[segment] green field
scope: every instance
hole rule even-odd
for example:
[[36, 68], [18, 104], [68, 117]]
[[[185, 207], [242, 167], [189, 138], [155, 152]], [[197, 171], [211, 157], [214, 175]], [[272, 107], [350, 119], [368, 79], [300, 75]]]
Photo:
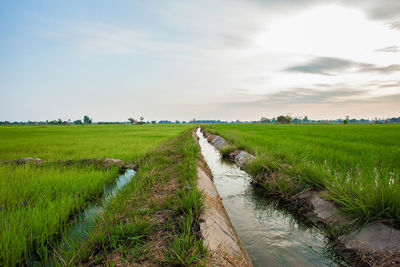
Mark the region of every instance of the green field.
[[73, 159], [98, 158], [110, 157], [108, 158], [117, 158], [126, 161], [133, 161], [153, 147], [191, 127], [191, 125], [180, 125], [84, 125], [52, 126], [48, 125], [40, 126], [4, 126], [0, 127], [0, 160], [7, 160], [25, 157], [37, 157], [48, 161]]
[[[247, 171], [272, 193], [289, 197], [311, 186], [316, 188], [320, 188], [329, 192], [329, 197], [336, 202], [343, 211], [362, 222], [377, 219], [382, 219], [400, 225], [400, 125], [242, 125], [206, 125], [205, 130], [220, 135], [239, 148], [254, 154], [258, 159], [247, 167]], [[271, 173], [279, 173], [278, 178], [272, 178]]]
[[[207, 252], [198, 233], [200, 212], [203, 208], [203, 199], [196, 186], [196, 160], [200, 152], [192, 138], [190, 125], [83, 125], [79, 126], [0, 126], [0, 160], [10, 160], [26, 157], [38, 157], [44, 160], [42, 164], [0, 164], [0, 265], [25, 265], [30, 255], [46, 255], [62, 265], [130, 264], [157, 265], [187, 265], [204, 264], [207, 260]], [[204, 125], [205, 129], [226, 138], [232, 145], [222, 150], [226, 153], [237, 148], [245, 150], [257, 156], [257, 160], [246, 166], [246, 171], [272, 194], [287, 199], [300, 192], [311, 188], [325, 190], [343, 211], [362, 223], [380, 218], [400, 226], [400, 125], [271, 125], [249, 124], [222, 124], [218, 125]], [[104, 186], [115, 181], [120, 169], [116, 167], [106, 168], [83, 160], [104, 157], [117, 158], [140, 165], [138, 173], [108, 204], [85, 239], [68, 244], [68, 248], [60, 247], [54, 250], [49, 250], [77, 211], [87, 206], [90, 201], [99, 198], [103, 191]], [[66, 160], [74, 160], [66, 165]]]
[[[0, 165], [0, 265], [12, 265], [24, 263], [28, 254], [33, 253], [41, 254], [45, 249], [62, 230], [72, 214], [86, 206], [89, 201], [98, 198], [101, 194], [105, 185], [114, 181], [118, 174], [119, 168], [104, 169], [98, 166], [79, 164], [79, 159], [111, 157], [136, 162], [149, 151], [175, 136], [182, 134], [190, 125], [87, 125], [83, 126], [8, 126], [0, 127], [0, 160], [10, 160], [25, 157], [40, 157], [45, 162], [38, 166], [32, 164], [18, 165], [12, 164]], [[76, 164], [67, 166], [56, 161], [74, 159]]]

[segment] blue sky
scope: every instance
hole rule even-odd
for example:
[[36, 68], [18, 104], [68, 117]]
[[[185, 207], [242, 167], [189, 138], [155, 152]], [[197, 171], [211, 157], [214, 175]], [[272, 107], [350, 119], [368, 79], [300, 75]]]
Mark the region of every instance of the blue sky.
[[396, 0], [351, 0], [347, 1], [309, 0], [252, 0], [248, 1], [223, 0], [219, 1], [4, 1], [0, 3], [0, 120], [14, 120], [79, 119], [86, 113], [96, 121], [123, 121], [130, 117], [144, 116], [146, 120], [174, 119], [185, 120], [196, 119], [250, 120], [287, 114], [318, 119], [351, 117], [366, 118], [400, 116], [400, 2]]

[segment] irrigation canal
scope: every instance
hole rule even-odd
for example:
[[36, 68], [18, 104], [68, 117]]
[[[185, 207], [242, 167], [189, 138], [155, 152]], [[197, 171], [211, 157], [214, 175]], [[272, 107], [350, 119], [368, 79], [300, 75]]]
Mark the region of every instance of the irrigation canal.
[[248, 174], [240, 169], [236, 164], [222, 160], [221, 156], [218, 150], [208, 142], [198, 128], [197, 133], [202, 154], [212, 172], [215, 184], [230, 218], [251, 259], [254, 266], [341, 266], [345, 264], [337, 257], [328, 244], [328, 240], [316, 229], [311, 226], [303, 224], [299, 219], [278, 206], [275, 202], [270, 200], [262, 188], [258, 188], [250, 184], [250, 178]]

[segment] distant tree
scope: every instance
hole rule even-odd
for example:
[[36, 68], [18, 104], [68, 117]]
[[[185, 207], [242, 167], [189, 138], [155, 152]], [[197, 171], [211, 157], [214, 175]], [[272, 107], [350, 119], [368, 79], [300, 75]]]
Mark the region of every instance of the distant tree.
[[128, 118], [128, 120], [131, 122], [129, 123], [133, 123], [132, 124], [136, 122], [136, 120], [132, 118]]
[[349, 120], [349, 116], [347, 115], [345, 119], [343, 120], [343, 124], [348, 124]]
[[180, 124], [181, 122], [178, 120], [175, 121], [176, 124]]
[[77, 125], [79, 125], [83, 124], [82, 121], [83, 120], [75, 120], [73, 123]]
[[285, 115], [281, 115], [277, 117], [276, 120], [278, 123], [283, 124], [289, 124], [291, 122], [292, 118], [288, 115], [284, 116]]
[[138, 124], [143, 124], [144, 122], [143, 123], [144, 117], [140, 117], [140, 123]]
[[151, 122], [152, 124], [156, 124], [158, 122], [156, 120], [152, 120]]
[[305, 116], [302, 121], [305, 123], [309, 122], [308, 116]]
[[62, 124], [63, 122], [60, 118], [57, 120], [57, 124]]
[[292, 122], [295, 123], [299, 123], [303, 120], [300, 118], [294, 117], [296, 118], [293, 118]]
[[260, 124], [265, 124], [270, 122], [271, 120], [265, 117], [262, 117], [260, 121], [262, 123]]
[[86, 115], [85, 115], [83, 119], [83, 122], [86, 124], [91, 124], [92, 123], [92, 119], [90, 118]]
[[280, 123], [286, 123], [286, 119], [285, 116], [281, 115], [277, 117], [277, 121]]
[[392, 119], [391, 117], [391, 122], [398, 122], [396, 123], [400, 122], [400, 117], [396, 118], [397, 117], [393, 117]]

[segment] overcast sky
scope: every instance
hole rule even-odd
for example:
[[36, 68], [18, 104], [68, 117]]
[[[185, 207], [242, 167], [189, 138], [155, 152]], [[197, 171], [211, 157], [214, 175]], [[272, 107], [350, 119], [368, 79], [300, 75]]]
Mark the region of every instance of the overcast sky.
[[123, 121], [130, 117], [142, 116], [147, 120], [175, 119], [184, 120], [196, 119], [249, 120], [288, 114], [316, 119], [332, 119], [346, 117], [367, 118], [400, 116], [400, 0], [278, 0], [124, 1], [77, 0], [67, 1], [16, 1], [0, 2], [0, 120], [81, 119], [86, 113], [96, 121]]

